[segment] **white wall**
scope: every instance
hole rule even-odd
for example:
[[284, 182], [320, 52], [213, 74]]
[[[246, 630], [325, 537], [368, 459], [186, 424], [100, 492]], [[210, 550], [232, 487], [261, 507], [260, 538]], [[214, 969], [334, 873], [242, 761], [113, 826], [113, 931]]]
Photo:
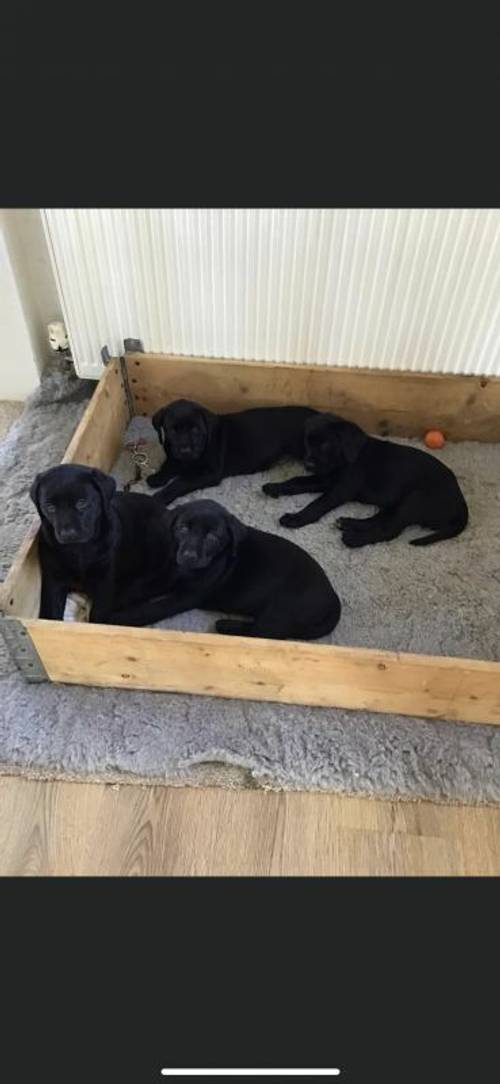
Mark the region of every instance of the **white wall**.
[[139, 337], [148, 351], [369, 367], [500, 375], [500, 210], [436, 209], [287, 210], [54, 209], [45, 211], [75, 363], [81, 375], [99, 376], [101, 347], [106, 343], [112, 353], [122, 352], [124, 337]]
[[22, 399], [37, 386], [39, 378], [39, 372], [35, 359], [32, 341], [28, 330], [4, 233], [0, 226], [0, 399], [13, 400]]
[[38, 385], [40, 373], [50, 353], [47, 342], [46, 326], [49, 322], [62, 318], [56, 283], [39, 209], [0, 209], [0, 399], [22, 399]]

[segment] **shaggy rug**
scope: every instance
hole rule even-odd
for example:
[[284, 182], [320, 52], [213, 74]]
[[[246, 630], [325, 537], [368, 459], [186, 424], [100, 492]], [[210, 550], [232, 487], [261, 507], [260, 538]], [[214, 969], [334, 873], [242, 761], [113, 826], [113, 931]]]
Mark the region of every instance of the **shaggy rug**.
[[[25, 683], [12, 664], [0, 637], [0, 772], [37, 777], [100, 781], [314, 790], [399, 799], [425, 798], [447, 802], [500, 804], [500, 728], [427, 721], [397, 716], [136, 691]], [[420, 531], [412, 530], [390, 544], [352, 552], [343, 547], [332, 517], [293, 534], [276, 525], [281, 510], [299, 509], [307, 497], [287, 498], [277, 502], [260, 494], [261, 476], [228, 480], [209, 493], [249, 523], [281, 532], [311, 551], [328, 572], [344, 604], [341, 621], [331, 638], [332, 642], [485, 658], [499, 658], [496, 622], [500, 600], [500, 573], [497, 541], [500, 531], [500, 445], [448, 445], [439, 455], [458, 475], [470, 507], [471, 524], [461, 537], [420, 552], [407, 544]], [[0, 447], [0, 486], [3, 521], [0, 527], [0, 576], [5, 576], [16, 549], [36, 514], [27, 493], [36, 470], [58, 463], [94, 386], [59, 367], [49, 372]], [[124, 440], [142, 438], [152, 469], [161, 455], [147, 420], [134, 419]], [[216, 616], [195, 611], [161, 624], [165, 627], [211, 629]], [[114, 471], [121, 485], [134, 475], [130, 452], [124, 449]], [[286, 477], [295, 467], [285, 463], [267, 473], [268, 478]], [[135, 490], [148, 489], [139, 481]]]

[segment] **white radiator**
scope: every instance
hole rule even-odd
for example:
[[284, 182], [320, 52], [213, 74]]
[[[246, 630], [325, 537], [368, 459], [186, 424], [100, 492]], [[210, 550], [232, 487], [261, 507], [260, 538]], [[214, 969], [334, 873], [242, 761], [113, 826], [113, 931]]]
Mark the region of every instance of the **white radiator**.
[[500, 209], [319, 210], [48, 209], [43, 214], [76, 367], [80, 376], [97, 377], [102, 369], [100, 350], [105, 343], [112, 354], [123, 353], [123, 338], [140, 338], [146, 351], [337, 365], [500, 375]]

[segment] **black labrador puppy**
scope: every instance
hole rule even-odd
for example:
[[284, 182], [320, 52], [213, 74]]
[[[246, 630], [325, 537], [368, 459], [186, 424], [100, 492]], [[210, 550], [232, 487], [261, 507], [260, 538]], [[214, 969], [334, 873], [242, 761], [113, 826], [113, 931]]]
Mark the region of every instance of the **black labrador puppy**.
[[350, 547], [359, 547], [395, 538], [409, 525], [418, 525], [432, 529], [433, 533], [411, 540], [412, 545], [423, 546], [453, 537], [463, 531], [468, 521], [468, 508], [455, 476], [448, 467], [428, 453], [416, 448], [369, 436], [355, 424], [331, 414], [322, 414], [308, 421], [305, 427], [305, 468], [312, 473], [279, 483], [267, 483], [262, 487], [265, 493], [275, 498], [286, 494], [315, 493], [322, 494], [297, 514], [286, 514], [279, 519], [282, 525], [295, 528], [315, 522], [328, 512], [348, 502], [358, 502], [376, 505], [380, 509], [375, 515], [365, 518], [343, 517], [337, 520], [345, 544]]
[[283, 538], [246, 526], [219, 504], [210, 500], [195, 500], [166, 511], [169, 518], [169, 529], [164, 538], [168, 549], [166, 568], [169, 574], [169, 594], [122, 612], [121, 623], [145, 625], [193, 608], [239, 614], [247, 621], [233, 617], [218, 620], [214, 627], [218, 633], [267, 638], [311, 640], [323, 637], [335, 628], [341, 613], [340, 602], [327, 577], [317, 562], [298, 546]]
[[149, 476], [148, 483], [152, 488], [169, 485], [163, 492], [164, 501], [168, 503], [201, 488], [218, 485], [224, 477], [253, 473], [267, 468], [284, 456], [303, 459], [303, 435], [305, 422], [318, 413], [310, 408], [293, 406], [258, 408], [220, 415], [195, 402], [182, 399], [173, 402], [157, 411], [151, 419], [168, 459], [158, 472]]
[[38, 510], [41, 520], [39, 546], [42, 580], [40, 618], [62, 619], [68, 593], [78, 589], [92, 599], [90, 622], [111, 622], [119, 608], [158, 594], [165, 549], [165, 517], [169, 515], [162, 503], [153, 498], [139, 494], [117, 493], [114, 479], [100, 470], [81, 465], [67, 465], [55, 466], [37, 475], [30, 490], [30, 495]]

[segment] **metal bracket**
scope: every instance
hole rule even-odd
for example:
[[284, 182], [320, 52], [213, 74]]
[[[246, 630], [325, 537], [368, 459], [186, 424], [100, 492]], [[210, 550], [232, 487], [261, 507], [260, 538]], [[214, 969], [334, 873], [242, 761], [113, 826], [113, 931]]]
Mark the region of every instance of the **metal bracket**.
[[124, 352], [129, 353], [144, 352], [142, 340], [133, 338], [125, 338], [124, 341]]
[[[120, 361], [122, 378], [128, 405], [131, 420], [135, 414], [135, 406], [133, 397], [130, 389], [126, 362], [124, 357], [120, 357]], [[144, 351], [142, 340], [133, 338], [124, 338], [124, 353], [143, 353]]]
[[129, 383], [127, 365], [123, 355], [120, 359], [120, 366], [122, 381], [128, 407], [130, 420], [135, 416], [135, 406]]
[[5, 617], [0, 620], [0, 629], [3, 634], [9, 652], [14, 663], [28, 682], [39, 682], [48, 680], [48, 675], [28, 632], [20, 620], [12, 617]]
[[[123, 340], [124, 344], [124, 353], [131, 353], [144, 352], [144, 347], [141, 339], [127, 338]], [[104, 344], [100, 352], [102, 362], [106, 367], [111, 359], [111, 356], [107, 344]]]

